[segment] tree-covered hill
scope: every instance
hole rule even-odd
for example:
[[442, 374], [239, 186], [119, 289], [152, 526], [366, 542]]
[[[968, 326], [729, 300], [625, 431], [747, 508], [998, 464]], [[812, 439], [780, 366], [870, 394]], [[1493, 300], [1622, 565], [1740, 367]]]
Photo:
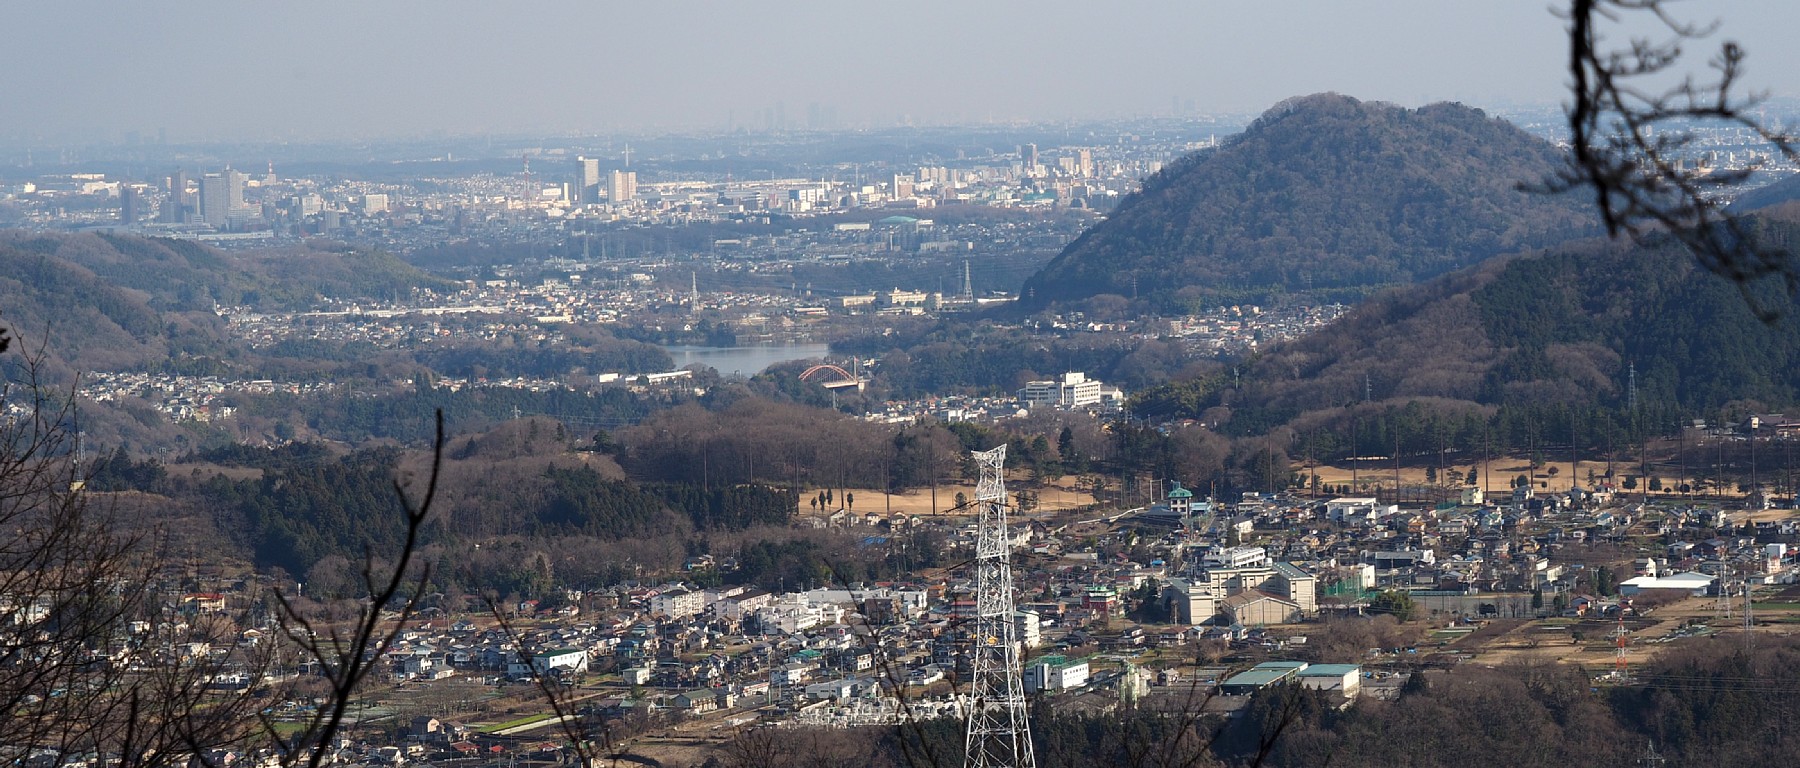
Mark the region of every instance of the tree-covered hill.
[[1800, 174], [1791, 174], [1775, 182], [1744, 194], [1731, 201], [1730, 210], [1735, 213], [1746, 213], [1800, 201]]
[[122, 286], [58, 254], [64, 238], [41, 238], [23, 241], [0, 241], [0, 312], [4, 312], [2, 323], [32, 351], [43, 349], [48, 355], [43, 373], [59, 380], [66, 369], [116, 369], [145, 365], [194, 350], [212, 348], [223, 340], [223, 326], [213, 314], [158, 309], [155, 298], [143, 291]]
[[385, 253], [320, 244], [229, 254], [190, 241], [95, 234], [55, 235], [0, 230], [0, 309], [8, 325], [31, 345], [47, 339], [52, 366], [107, 370], [157, 365], [186, 356], [221, 356], [225, 336], [216, 307], [246, 305], [269, 309], [309, 309], [324, 299], [351, 301], [403, 298], [417, 289], [454, 289], [456, 284], [424, 273]]
[[1181, 310], [1200, 304], [1261, 300], [1286, 292], [1360, 293], [1376, 286], [1411, 283], [1474, 264], [1490, 256], [1560, 242], [1593, 226], [1576, 199], [1525, 192], [1519, 186], [1544, 180], [1563, 160], [1554, 147], [1474, 108], [1449, 103], [1410, 109], [1330, 94], [1291, 99], [1269, 110], [1245, 131], [1219, 147], [1189, 155], [1149, 179], [1104, 222], [1087, 231], [1023, 286], [1021, 307], [1031, 309], [1108, 294], [1148, 299], [1154, 309]]
[[[1800, 308], [1773, 286], [1752, 286], [1757, 301], [1783, 311], [1774, 324], [1758, 320], [1736, 285], [1697, 269], [1690, 254], [1672, 241], [1635, 245], [1584, 240], [1534, 254], [1497, 259], [1417, 287], [1384, 292], [1322, 331], [1270, 351], [1245, 365], [1241, 386], [1232, 390], [1218, 379], [1186, 381], [1154, 390], [1138, 400], [1150, 415], [1203, 417], [1241, 432], [1285, 423], [1309, 430], [1345, 413], [1343, 406], [1368, 401], [1378, 404], [1424, 403], [1436, 410], [1469, 413], [1488, 407], [1624, 410], [1634, 374], [1639, 408], [1660, 414], [1709, 414], [1732, 404], [1777, 408], [1800, 402]], [[1800, 224], [1763, 218], [1751, 223], [1759, 237], [1776, 246], [1800, 242]]]
[[52, 235], [0, 230], [0, 253], [52, 258], [84, 269], [111, 286], [139, 293], [146, 305], [159, 311], [209, 311], [218, 306], [247, 305], [270, 310], [312, 308], [322, 299], [348, 300], [405, 298], [415, 289], [454, 290], [457, 284], [425, 273], [389, 253], [322, 242], [260, 250], [226, 253], [188, 240], [100, 234]]

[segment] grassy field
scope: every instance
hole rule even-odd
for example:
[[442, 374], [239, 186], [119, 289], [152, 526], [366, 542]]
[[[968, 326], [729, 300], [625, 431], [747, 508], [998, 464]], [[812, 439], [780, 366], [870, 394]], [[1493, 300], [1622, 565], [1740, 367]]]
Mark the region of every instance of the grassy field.
[[540, 713], [493, 725], [485, 726], [478, 730], [482, 733], [497, 733], [507, 730], [548, 720], [554, 717], [554, 713]]

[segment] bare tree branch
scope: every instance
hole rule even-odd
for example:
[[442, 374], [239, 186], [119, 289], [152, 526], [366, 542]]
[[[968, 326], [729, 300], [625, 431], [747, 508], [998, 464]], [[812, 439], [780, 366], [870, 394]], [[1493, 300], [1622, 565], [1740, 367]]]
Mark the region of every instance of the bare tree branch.
[[[1748, 129], [1788, 161], [1800, 160], [1800, 147], [1792, 135], [1751, 114], [1767, 95], [1740, 92], [1745, 52], [1734, 42], [1725, 40], [1709, 63], [1711, 78], [1698, 80], [1691, 74], [1670, 81], [1687, 45], [1713, 36], [1719, 24], [1698, 25], [1680, 20], [1669, 12], [1667, 0], [1572, 0], [1567, 12], [1572, 103], [1566, 108], [1572, 154], [1571, 165], [1539, 186], [1549, 192], [1588, 188], [1609, 235], [1639, 238], [1653, 232], [1667, 233], [1688, 250], [1702, 267], [1737, 284], [1751, 310], [1767, 323], [1780, 315], [1751, 294], [1751, 285], [1766, 278], [1778, 279], [1790, 296], [1800, 295], [1800, 267], [1788, 251], [1758, 244], [1740, 218], [1724, 210], [1725, 197], [1762, 166], [1715, 170], [1680, 156], [1693, 146], [1693, 128], [1711, 123]], [[1667, 34], [1666, 39], [1633, 38], [1625, 48], [1608, 48], [1602, 29], [1629, 16], [1653, 18]]]
[[[366, 603], [352, 619], [352, 626], [347, 639], [338, 632], [335, 621], [331, 623], [323, 640], [317, 635], [317, 623], [277, 590], [273, 595], [280, 607], [285, 632], [318, 664], [330, 685], [329, 704], [315, 712], [299, 738], [283, 742], [284, 764], [317, 768], [327, 759], [331, 743], [344, 726], [354, 694], [405, 629], [430, 583], [430, 565], [419, 566], [416, 578], [410, 574], [424, 527], [437, 494], [445, 442], [443, 412], [437, 411], [432, 464], [425, 492], [415, 506], [403, 483], [396, 480], [393, 487], [402, 507], [406, 526], [404, 542], [395, 563], [378, 574], [373, 552], [365, 557], [364, 584], [369, 593]], [[398, 601], [396, 617], [390, 623], [382, 617]], [[403, 600], [399, 595], [409, 583], [413, 588]]]

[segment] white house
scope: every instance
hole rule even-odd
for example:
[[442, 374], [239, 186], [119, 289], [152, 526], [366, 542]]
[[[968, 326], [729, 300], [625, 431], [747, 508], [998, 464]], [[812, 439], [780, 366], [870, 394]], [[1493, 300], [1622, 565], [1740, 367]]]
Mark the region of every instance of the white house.
[[1398, 506], [1394, 504], [1381, 504], [1375, 497], [1340, 497], [1326, 502], [1326, 514], [1329, 519], [1337, 523], [1371, 524], [1384, 518], [1398, 513]]
[[532, 667], [540, 674], [546, 674], [556, 669], [564, 669], [576, 673], [585, 672], [588, 667], [588, 655], [584, 650], [577, 648], [564, 648], [542, 652], [532, 658]]

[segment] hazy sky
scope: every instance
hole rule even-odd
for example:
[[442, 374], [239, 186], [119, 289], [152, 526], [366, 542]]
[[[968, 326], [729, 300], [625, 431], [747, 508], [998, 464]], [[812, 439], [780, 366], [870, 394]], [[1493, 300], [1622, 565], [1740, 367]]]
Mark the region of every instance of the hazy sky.
[[[793, 126], [804, 127], [812, 103], [834, 112], [840, 126], [1164, 115], [1189, 102], [1200, 112], [1258, 112], [1285, 97], [1328, 90], [1410, 105], [1449, 99], [1486, 107], [1562, 101], [1564, 47], [1560, 22], [1541, 0], [1394, 0], [1082, 2], [986, 0], [689, 2], [650, 0], [572, 2], [458, 1], [94, 2], [10, 3], [0, 15], [0, 142], [117, 141], [127, 130], [176, 142], [509, 133], [602, 133], [659, 128], [761, 127], [778, 103]], [[1693, 0], [1674, 7], [1698, 20], [1723, 16], [1721, 34], [1748, 47], [1751, 83], [1780, 96], [1799, 96], [1800, 48], [1785, 40], [1800, 28], [1800, 3], [1793, 0]]]

